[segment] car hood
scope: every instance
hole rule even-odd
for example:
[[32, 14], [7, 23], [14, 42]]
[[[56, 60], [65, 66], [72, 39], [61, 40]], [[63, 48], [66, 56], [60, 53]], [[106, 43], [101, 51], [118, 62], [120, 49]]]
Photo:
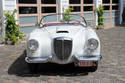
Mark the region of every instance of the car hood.
[[85, 28], [83, 26], [79, 25], [73, 26], [75, 25], [67, 25], [69, 26], [65, 25], [60, 25], [62, 26], [49, 26], [43, 29], [47, 31], [51, 38], [62, 37], [68, 37], [72, 38], [76, 35], [84, 31]]

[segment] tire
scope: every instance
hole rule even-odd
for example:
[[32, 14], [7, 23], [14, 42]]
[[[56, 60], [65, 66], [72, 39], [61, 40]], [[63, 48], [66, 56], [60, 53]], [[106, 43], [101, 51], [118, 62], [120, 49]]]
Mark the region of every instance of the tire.
[[39, 63], [28, 63], [28, 68], [31, 73], [36, 73], [38, 69]]
[[92, 66], [91, 68], [91, 72], [95, 72], [98, 68], [98, 62], [94, 62], [94, 64], [97, 66]]

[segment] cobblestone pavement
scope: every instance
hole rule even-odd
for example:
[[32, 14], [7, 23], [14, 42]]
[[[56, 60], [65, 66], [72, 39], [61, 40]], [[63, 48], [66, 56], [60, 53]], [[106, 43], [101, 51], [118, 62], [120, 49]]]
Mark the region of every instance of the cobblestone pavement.
[[14, 46], [7, 45], [3, 46], [0, 46], [0, 83], [125, 83], [125, 27], [119, 27], [115, 28], [107, 29], [103, 30], [103, 29], [97, 31], [101, 41], [101, 47], [102, 45], [101, 52], [103, 59], [99, 62], [99, 66], [97, 71], [95, 72], [90, 72], [86, 69], [77, 68], [72, 65], [73, 64], [65, 65], [47, 64], [41, 64], [39, 69], [38, 72], [33, 74], [29, 72], [26, 62], [24, 61], [25, 53], [25, 44], [22, 44]]

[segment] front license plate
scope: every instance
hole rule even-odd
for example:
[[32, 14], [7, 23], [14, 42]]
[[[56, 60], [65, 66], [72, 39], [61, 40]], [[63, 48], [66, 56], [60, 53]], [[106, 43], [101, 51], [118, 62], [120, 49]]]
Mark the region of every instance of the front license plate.
[[88, 67], [93, 66], [93, 62], [78, 62], [78, 66], [81, 67]]

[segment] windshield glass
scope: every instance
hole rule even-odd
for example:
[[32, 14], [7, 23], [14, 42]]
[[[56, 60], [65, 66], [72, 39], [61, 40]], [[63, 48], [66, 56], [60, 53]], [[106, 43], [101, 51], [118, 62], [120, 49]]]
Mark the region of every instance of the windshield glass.
[[83, 26], [87, 26], [85, 19], [79, 14], [53, 14], [45, 16], [41, 19], [40, 24], [40, 26], [41, 24], [43, 28], [45, 26], [43, 25], [49, 26], [51, 24], [52, 25], [56, 24], [60, 24], [64, 23], [62, 24], [73, 23], [82, 24]]

